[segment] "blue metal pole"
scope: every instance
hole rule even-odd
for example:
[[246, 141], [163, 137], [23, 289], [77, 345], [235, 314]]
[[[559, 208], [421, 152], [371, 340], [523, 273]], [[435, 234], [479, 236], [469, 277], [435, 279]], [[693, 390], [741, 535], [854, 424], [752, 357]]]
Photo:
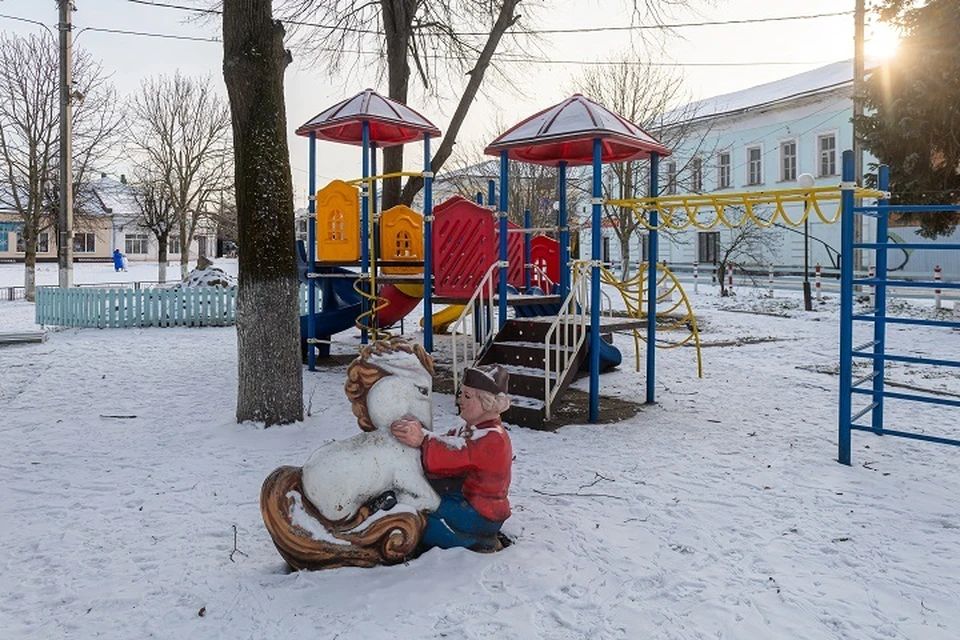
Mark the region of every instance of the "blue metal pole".
[[488, 180], [487, 206], [495, 206], [495, 180]]
[[424, 294], [423, 298], [424, 310], [424, 348], [428, 353], [432, 353], [433, 347], [432, 302], [432, 271], [433, 267], [432, 254], [432, 222], [433, 218], [432, 189], [433, 177], [431, 167], [430, 139], [429, 134], [425, 133], [424, 138], [424, 274]]
[[851, 430], [852, 400], [851, 387], [852, 383], [853, 295], [854, 264], [853, 259], [854, 227], [854, 155], [852, 150], [845, 150], [842, 157], [841, 239], [840, 350], [840, 377], [838, 459], [841, 464], [851, 465]]
[[[498, 290], [499, 302], [498, 308], [499, 312], [499, 326], [503, 327], [506, 323], [507, 317], [507, 287], [508, 269], [506, 265], [508, 257], [507, 219], [508, 171], [508, 155], [505, 149], [500, 156], [500, 174], [499, 223], [499, 259], [501, 263], [499, 274], [499, 286]], [[493, 184], [491, 180], [491, 192]]]
[[[377, 181], [371, 179], [369, 183], [370, 195], [370, 227], [372, 231], [372, 243], [368, 249], [370, 257], [370, 269], [375, 275], [378, 267], [379, 247], [380, 239], [379, 235], [380, 229], [377, 215], [379, 210]], [[377, 161], [377, 142], [370, 142], [370, 176], [378, 176]], [[379, 330], [378, 313], [374, 312], [369, 318], [368, 325]], [[374, 295], [378, 291], [372, 291]], [[375, 300], [372, 306], [376, 306]]]
[[[308, 211], [309, 215], [308, 224], [308, 258], [307, 275], [314, 273], [316, 254], [316, 132], [310, 131], [309, 139]], [[307, 340], [315, 338], [316, 324], [316, 315], [315, 311], [316, 295], [315, 281], [307, 276], [306, 283], [308, 295]], [[313, 344], [307, 343], [307, 349], [308, 371], [315, 371], [315, 348]]]
[[602, 154], [602, 140], [596, 137], [593, 142], [593, 175], [591, 233], [591, 257], [592, 263], [591, 274], [590, 331], [589, 353], [590, 361], [590, 375], [589, 422], [597, 422], [599, 418], [600, 331], [600, 276], [601, 238]]
[[[659, 223], [657, 209], [653, 208], [649, 213], [650, 230], [648, 244], [649, 251], [647, 272], [648, 284], [646, 370], [646, 403], [655, 403], [656, 352], [657, 270], [659, 245], [658, 238], [658, 228]], [[659, 168], [659, 155], [656, 151], [650, 154], [650, 168], [649, 191], [650, 197], [657, 197], [659, 190], [658, 180]]]
[[529, 293], [531, 286], [531, 258], [531, 230], [532, 225], [531, 218], [531, 211], [527, 208], [524, 212], [524, 226], [526, 230], [524, 236], [524, 280], [525, 290]]
[[475, 202], [480, 205], [482, 206], [484, 203], [483, 193], [479, 190], [476, 194], [475, 198]]
[[559, 165], [559, 214], [558, 218], [560, 249], [559, 262], [559, 293], [561, 300], [565, 300], [570, 290], [571, 280], [569, 248], [570, 240], [570, 234], [568, 224], [567, 201], [567, 161], [561, 161]]
[[[876, 434], [881, 434], [883, 429], [883, 400], [885, 364], [884, 360], [885, 348], [886, 311], [888, 251], [884, 248], [879, 248], [876, 252], [876, 277], [880, 282], [875, 291], [874, 352], [875, 356], [873, 366], [874, 377], [872, 382], [874, 395], [872, 400], [876, 405], [872, 411], [871, 424]], [[888, 213], [883, 207], [889, 203], [889, 199], [880, 199], [878, 203], [876, 241], [878, 245], [886, 245], [888, 241]], [[878, 188], [882, 191], [887, 191], [889, 187], [890, 170], [888, 165], [881, 165], [878, 170]]]
[[[369, 121], [363, 121], [362, 126], [362, 175], [363, 181], [361, 189], [361, 278], [367, 278], [369, 269], [369, 235], [370, 231], [369, 222], [369, 184], [365, 181], [370, 175], [370, 156]], [[361, 314], [366, 314], [369, 308], [367, 297], [361, 297]], [[368, 344], [368, 332], [364, 327], [361, 331], [361, 344]], [[366, 288], [366, 283], [362, 282], [361, 287]]]

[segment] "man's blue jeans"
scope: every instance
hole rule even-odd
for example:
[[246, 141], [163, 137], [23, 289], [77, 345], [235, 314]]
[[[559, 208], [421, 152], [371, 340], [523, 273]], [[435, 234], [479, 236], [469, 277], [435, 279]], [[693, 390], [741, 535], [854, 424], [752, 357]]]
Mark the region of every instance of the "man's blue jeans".
[[441, 494], [441, 503], [437, 510], [427, 515], [427, 524], [421, 542], [425, 548], [438, 547], [442, 548], [465, 547], [477, 550], [494, 550], [497, 546], [497, 535], [503, 523], [486, 519], [474, 509], [460, 492]]

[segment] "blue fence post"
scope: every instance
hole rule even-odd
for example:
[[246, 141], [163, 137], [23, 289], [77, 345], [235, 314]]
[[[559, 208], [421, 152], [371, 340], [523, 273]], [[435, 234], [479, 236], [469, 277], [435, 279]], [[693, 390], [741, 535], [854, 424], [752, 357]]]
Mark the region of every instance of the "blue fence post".
[[[872, 400], [875, 405], [871, 417], [871, 425], [875, 433], [881, 434], [883, 429], [883, 400], [885, 361], [885, 340], [888, 254], [886, 247], [888, 240], [888, 212], [884, 206], [889, 204], [888, 199], [880, 199], [877, 204], [877, 224], [876, 277], [878, 283], [875, 289], [874, 355], [873, 370], [874, 377], [872, 381], [874, 394]], [[888, 191], [890, 173], [889, 166], [881, 165], [878, 171], [878, 188], [882, 191]]]
[[565, 300], [570, 291], [571, 283], [571, 271], [569, 251], [570, 243], [570, 235], [568, 222], [567, 201], [567, 161], [561, 161], [558, 168], [559, 172], [559, 205], [558, 218], [560, 250], [559, 259], [559, 293], [561, 300]]
[[[527, 208], [524, 212], [524, 225], [525, 229], [524, 238], [524, 282], [525, 290], [529, 293], [531, 286], [531, 236], [532, 234], [530, 230], [532, 226], [531, 221], [531, 211]], [[551, 293], [549, 290], [544, 293]]]
[[[369, 261], [370, 226], [369, 213], [370, 198], [369, 189], [370, 185], [366, 179], [370, 176], [370, 123], [365, 120], [362, 124], [362, 175], [363, 181], [361, 187], [361, 288], [368, 293]], [[361, 296], [361, 314], [365, 319], [361, 333], [361, 344], [368, 344], [368, 332], [366, 328], [369, 322], [369, 318], [366, 314], [370, 307], [367, 296]]]
[[424, 133], [424, 269], [423, 273], [424, 279], [424, 293], [423, 297], [424, 313], [424, 349], [431, 354], [433, 349], [432, 300], [433, 266], [432, 253], [433, 249], [432, 242], [432, 230], [433, 212], [432, 189], [433, 176], [431, 167], [430, 134]]
[[[307, 285], [308, 298], [307, 311], [307, 341], [315, 338], [316, 332], [316, 316], [315, 312], [316, 294], [314, 282], [309, 276], [314, 272], [316, 256], [316, 131], [309, 131], [309, 166], [308, 187], [309, 191], [308, 202], [308, 262], [305, 281]], [[308, 371], [316, 371], [315, 345], [306, 342], [308, 366]]]
[[498, 306], [499, 324], [501, 328], [506, 324], [507, 316], [507, 283], [509, 267], [507, 266], [508, 254], [508, 232], [507, 221], [508, 193], [508, 153], [505, 149], [500, 155], [500, 169], [499, 226], [499, 258], [501, 265], [499, 271], [499, 285], [498, 290], [499, 302]]
[[853, 275], [854, 264], [853, 257], [854, 231], [854, 155], [852, 150], [845, 150], [842, 157], [841, 207], [841, 282], [840, 305], [840, 378], [838, 453], [838, 462], [849, 465], [851, 461], [852, 371]]

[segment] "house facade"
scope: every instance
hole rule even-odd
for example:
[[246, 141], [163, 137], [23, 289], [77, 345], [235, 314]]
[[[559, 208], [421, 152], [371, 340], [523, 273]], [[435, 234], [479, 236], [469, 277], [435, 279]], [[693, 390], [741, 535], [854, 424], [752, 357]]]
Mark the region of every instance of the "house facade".
[[[674, 112], [686, 114], [681, 122], [665, 118], [670, 127], [684, 127], [684, 143], [660, 163], [659, 182], [661, 195], [705, 194], [801, 188], [798, 177], [809, 173], [816, 187], [839, 186], [842, 152], [853, 145], [853, 61], [843, 61], [745, 90], [709, 98]], [[802, 273], [806, 246], [810, 268], [819, 262], [826, 271], [840, 267], [840, 223], [826, 224], [813, 212], [807, 226], [776, 225], [768, 230], [751, 230], [752, 237], [730, 259], [741, 267], [765, 271], [772, 266], [780, 273]], [[707, 270], [719, 261], [739, 232], [720, 225], [708, 230], [661, 231], [658, 257], [677, 271], [689, 271], [695, 262]], [[906, 277], [930, 277], [938, 264], [947, 273], [960, 274], [960, 256], [938, 251], [890, 251], [888, 268]], [[915, 227], [892, 221], [888, 235], [892, 242], [908, 243], [922, 241]], [[620, 263], [620, 244], [612, 228], [603, 228], [604, 261]], [[630, 264], [646, 260], [647, 231], [641, 226], [630, 242]], [[864, 242], [876, 240], [875, 219], [856, 217]], [[839, 201], [821, 202], [824, 217], [831, 218], [838, 212]], [[803, 204], [785, 207], [789, 219], [801, 219]], [[864, 173], [872, 172], [876, 159], [864, 152]], [[864, 252], [860, 265], [866, 270], [875, 262], [871, 252]], [[585, 227], [581, 237], [585, 246], [589, 246], [591, 230]], [[958, 242], [960, 232], [940, 242]], [[702, 223], [713, 216], [713, 212], [700, 215]]]
[[[114, 249], [119, 248], [130, 261], [156, 262], [158, 258], [158, 243], [152, 232], [140, 223], [140, 211], [132, 187], [122, 174], [119, 179], [102, 174], [84, 189], [74, 215], [74, 262], [111, 261]], [[22, 234], [23, 223], [18, 214], [8, 208], [0, 208], [0, 262], [22, 262], [25, 257]], [[189, 260], [195, 260], [200, 256], [214, 257], [217, 252], [217, 225], [203, 218], [199, 223], [189, 249]], [[37, 261], [57, 261], [57, 243], [54, 219], [42, 222], [38, 242]], [[179, 234], [173, 233], [168, 240], [168, 262], [179, 262], [182, 248]]]

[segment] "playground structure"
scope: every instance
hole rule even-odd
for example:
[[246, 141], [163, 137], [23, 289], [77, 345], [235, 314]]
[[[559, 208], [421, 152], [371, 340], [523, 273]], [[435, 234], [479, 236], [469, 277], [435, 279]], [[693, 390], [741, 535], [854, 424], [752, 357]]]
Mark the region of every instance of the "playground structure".
[[[671, 281], [667, 296], [680, 289], [685, 312], [678, 326], [695, 327], [692, 310], [677, 281], [657, 264], [658, 276], [619, 285], [632, 317], [601, 317], [600, 279], [618, 286], [610, 273], [603, 274], [597, 242], [590, 262], [573, 264], [569, 256], [570, 233], [566, 218], [566, 167], [594, 165], [593, 223], [599, 227], [601, 163], [646, 158], [654, 159], [670, 152], [642, 130], [579, 94], [516, 125], [491, 144], [486, 151], [501, 158], [500, 197], [496, 207], [489, 207], [457, 196], [433, 208], [429, 140], [440, 133], [430, 122], [409, 108], [367, 90], [322, 112], [296, 131], [310, 139], [311, 220], [302, 276], [309, 283], [307, 312], [300, 321], [308, 366], [313, 371], [317, 355], [327, 355], [332, 335], [356, 325], [361, 331], [361, 342], [384, 336], [384, 330], [423, 301], [424, 348], [432, 352], [434, 328], [449, 324], [453, 335], [454, 383], [462, 366], [496, 361], [511, 367], [511, 391], [516, 409], [504, 418], [534, 427], [550, 416], [550, 405], [589, 357], [591, 377], [590, 420], [598, 420], [599, 371], [619, 364], [622, 358], [609, 335], [613, 330], [633, 330], [639, 370], [639, 341], [647, 341], [648, 400], [652, 402], [657, 295], [646, 295], [647, 285]], [[558, 240], [534, 233], [546, 230], [520, 227], [507, 220], [508, 164], [509, 159], [558, 167], [559, 180]], [[317, 191], [314, 179], [317, 139], [362, 146], [362, 178], [351, 183], [336, 181]], [[377, 181], [411, 174], [424, 177], [424, 210], [422, 215], [404, 206], [377, 213]], [[424, 143], [424, 172], [376, 175], [376, 148], [420, 140]], [[434, 318], [433, 303], [450, 304]], [[514, 307], [515, 318], [508, 320], [507, 307]], [[645, 339], [638, 331], [647, 326]]]

